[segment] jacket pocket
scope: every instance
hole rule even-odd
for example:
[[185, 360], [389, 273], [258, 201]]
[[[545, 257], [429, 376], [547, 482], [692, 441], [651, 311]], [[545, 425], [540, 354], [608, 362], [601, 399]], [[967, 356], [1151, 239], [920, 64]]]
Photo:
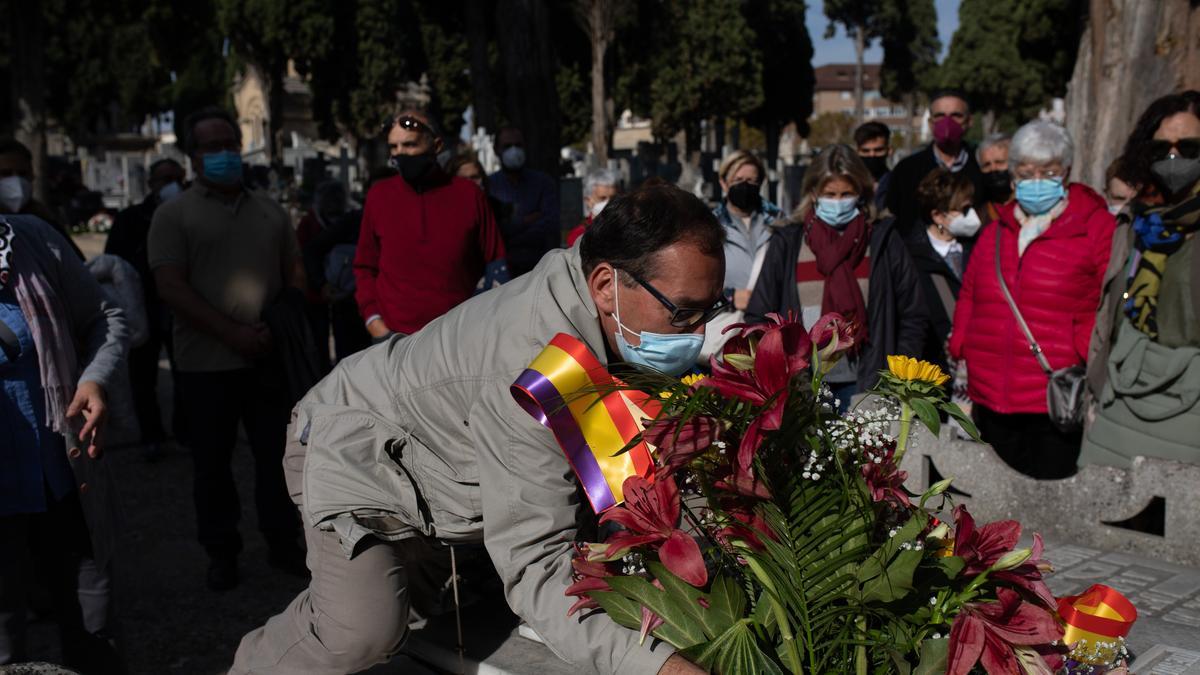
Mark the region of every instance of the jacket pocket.
[[417, 483], [423, 505], [431, 519], [435, 535], [442, 539], [453, 540], [477, 539], [482, 529], [481, 496], [477, 473], [459, 470], [432, 449], [415, 434], [410, 433], [392, 445], [393, 459], [412, 474]]
[[422, 498], [419, 482], [410, 470], [392, 459], [397, 449], [410, 435], [401, 427], [370, 411], [338, 405], [313, 405], [308, 410], [307, 450], [304, 475], [304, 494], [305, 510], [312, 525], [348, 514], [359, 520], [390, 514], [425, 534], [429, 534], [432, 520]]

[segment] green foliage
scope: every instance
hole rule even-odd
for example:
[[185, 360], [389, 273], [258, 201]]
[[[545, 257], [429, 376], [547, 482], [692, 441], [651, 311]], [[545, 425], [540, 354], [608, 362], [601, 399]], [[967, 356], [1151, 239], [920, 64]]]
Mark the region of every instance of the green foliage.
[[811, 122], [808, 140], [813, 147], [818, 148], [837, 143], [853, 143], [853, 131], [856, 125], [853, 115], [839, 112], [827, 112], [819, 115]]
[[463, 123], [461, 114], [471, 102], [471, 90], [469, 70], [470, 54], [463, 27], [465, 23], [461, 3], [414, 3], [419, 24], [425, 67], [432, 90], [433, 108], [440, 118], [445, 131], [449, 135], [456, 137]]
[[965, 91], [975, 108], [994, 113], [1000, 128], [1011, 128], [1031, 118], [1054, 97], [1064, 95], [1073, 68], [1085, 14], [1085, 3], [1081, 0], [963, 0], [959, 10], [960, 23], [938, 78], [941, 85], [957, 87]]
[[652, 57], [654, 75], [650, 85], [651, 102], [650, 110], [658, 137], [668, 137], [681, 130], [696, 130], [703, 119], [728, 117], [740, 118], [762, 104], [762, 59], [754, 46], [755, 36], [742, 13], [738, 0], [712, 0], [702, 3], [690, 3], [683, 0], [669, 0], [666, 25], [657, 29], [655, 53]]
[[792, 122], [796, 123], [802, 135], [807, 135], [807, 121], [812, 111], [813, 90], [815, 79], [812, 67], [813, 46], [805, 23], [806, 2], [802, 0], [750, 0], [743, 5], [742, 11], [755, 37], [755, 47], [762, 57], [762, 104], [748, 113], [747, 121], [755, 126], [778, 129]]
[[937, 31], [937, 15], [933, 0], [886, 0], [882, 3], [880, 21], [884, 27], [880, 36], [884, 54], [880, 78], [880, 92], [886, 98], [901, 102], [907, 95], [930, 89], [935, 80], [941, 43]]

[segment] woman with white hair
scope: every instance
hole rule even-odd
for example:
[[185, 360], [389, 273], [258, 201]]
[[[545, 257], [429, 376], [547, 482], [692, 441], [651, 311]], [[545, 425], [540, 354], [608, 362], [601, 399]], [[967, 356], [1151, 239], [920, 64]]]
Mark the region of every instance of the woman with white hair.
[[583, 220], [567, 234], [566, 242], [568, 247], [573, 246], [576, 240], [581, 237], [593, 220], [607, 205], [609, 201], [619, 193], [619, 185], [620, 177], [617, 172], [606, 168], [602, 168], [590, 172], [583, 181], [583, 191], [585, 212]]
[[1051, 422], [1047, 402], [1048, 375], [1020, 324], [1018, 312], [1052, 371], [1084, 365], [1115, 224], [1104, 198], [1085, 185], [1069, 182], [1074, 143], [1065, 129], [1048, 121], [1031, 121], [1013, 136], [1008, 158], [1016, 200], [999, 208], [998, 219], [983, 230], [974, 249], [957, 303], [950, 349], [953, 358], [967, 360], [969, 398], [973, 401], [973, 414], [982, 436], [1011, 467], [1027, 475], [1044, 479], [1060, 479], [1074, 474], [1082, 438], [1078, 428], [1063, 429]]

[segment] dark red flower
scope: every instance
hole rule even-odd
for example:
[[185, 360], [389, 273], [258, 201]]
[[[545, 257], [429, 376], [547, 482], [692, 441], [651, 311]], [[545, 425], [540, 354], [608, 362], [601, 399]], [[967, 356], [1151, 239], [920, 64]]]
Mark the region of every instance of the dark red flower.
[[[1010, 520], [994, 522], [977, 529], [973, 518], [962, 505], [955, 508], [956, 532], [954, 546], [954, 555], [962, 557], [966, 563], [962, 574], [973, 577], [989, 569], [1004, 555], [1013, 550], [1019, 539], [1022, 526], [1016, 521]], [[990, 575], [991, 579], [1004, 582], [1027, 592], [1049, 608], [1056, 607], [1056, 602], [1053, 595], [1043, 580], [1043, 571], [1049, 570], [1049, 564], [1042, 559], [1043, 543], [1040, 535], [1035, 534], [1030, 557], [1019, 565], [1010, 569], [993, 571]]]
[[714, 488], [746, 497], [750, 497], [758, 499], [770, 499], [771, 495], [764, 482], [758, 479], [755, 475], [752, 468], [743, 469], [735, 463], [731, 473], [724, 479], [713, 482]]
[[962, 573], [967, 576], [973, 577], [987, 570], [1003, 556], [1013, 550], [1019, 539], [1021, 527], [1017, 521], [1011, 520], [997, 521], [976, 529], [974, 519], [961, 504], [954, 511], [956, 530], [954, 543], [956, 556], [963, 558], [966, 564]]
[[964, 605], [955, 619], [950, 633], [947, 671], [948, 675], [967, 675], [978, 662], [987, 672], [996, 674], [1007, 673], [1018, 674], [1022, 672], [1013, 646], [1041, 646], [1060, 639], [1063, 634], [1052, 612], [1023, 601], [1017, 592], [1002, 587], [997, 589], [997, 602], [974, 602]]
[[1041, 535], [1035, 533], [1030, 557], [1020, 565], [1008, 570], [996, 571], [991, 574], [990, 578], [1008, 583], [1015, 587], [1022, 589], [1038, 599], [1045, 607], [1053, 609], [1058, 605], [1055, 598], [1043, 579], [1043, 572], [1052, 570], [1049, 563], [1042, 558], [1044, 547]]
[[682, 421], [677, 417], [656, 420], [647, 427], [644, 434], [645, 441], [654, 446], [658, 467], [657, 473], [660, 477], [672, 474], [677, 470], [708, 449], [718, 438], [720, 431], [720, 425], [718, 421], [710, 417], [701, 416]]
[[579, 549], [572, 561], [574, 582], [565, 590], [565, 595], [579, 598], [568, 610], [568, 617], [579, 610], [595, 608], [599, 605], [590, 597], [590, 593], [596, 591], [608, 591], [610, 588], [604, 578], [613, 576], [607, 564], [587, 560]]
[[773, 533], [764, 519], [750, 510], [727, 508], [724, 513], [731, 517], [734, 521], [712, 533], [718, 542], [726, 546], [731, 546], [731, 540], [740, 540], [749, 545], [753, 550], [760, 551], [765, 548], [759, 535], [765, 535], [776, 541], [778, 537]]
[[676, 526], [680, 516], [680, 502], [678, 489], [672, 477], [661, 478], [652, 484], [644, 478], [636, 475], [627, 478], [623, 484], [624, 504], [609, 510], [600, 518], [600, 523], [615, 522], [626, 528], [615, 533], [602, 544], [592, 546], [592, 560], [615, 560], [636, 546], [657, 545], [657, 554], [664, 566], [673, 573], [694, 586], [703, 586], [707, 580], [707, 572], [702, 554], [694, 539]]
[[[808, 367], [811, 355], [811, 339], [800, 323], [771, 314], [769, 324], [730, 326], [741, 331], [720, 359], [714, 357], [711, 361], [712, 375], [701, 382], [700, 386], [711, 387], [723, 395], [745, 401], [763, 409], [743, 435], [738, 452], [738, 464], [743, 468], [748, 468], [761, 441], [761, 431], [777, 430], [780, 426], [788, 397], [788, 386], [792, 377]], [[751, 367], [729, 358], [730, 354], [748, 356], [742, 351], [748, 346], [753, 358]]]
[[846, 319], [840, 314], [831, 312], [824, 315], [817, 320], [810, 331], [810, 339], [817, 352], [817, 358], [827, 371], [842, 355], [856, 347], [859, 331], [859, 324]]
[[889, 500], [899, 506], [907, 507], [911, 505], [909, 497], [903, 486], [907, 476], [907, 472], [898, 470], [894, 460], [894, 446], [887, 450], [879, 463], [871, 461], [861, 466], [862, 474], [873, 501], [877, 503], [882, 501]]

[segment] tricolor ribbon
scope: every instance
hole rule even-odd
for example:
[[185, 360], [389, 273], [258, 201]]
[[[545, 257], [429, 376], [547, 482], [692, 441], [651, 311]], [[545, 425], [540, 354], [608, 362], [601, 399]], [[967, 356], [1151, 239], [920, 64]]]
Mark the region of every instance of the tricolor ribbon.
[[1097, 583], [1079, 595], [1067, 596], [1058, 599], [1058, 611], [1065, 624], [1063, 643], [1074, 648], [1068, 658], [1087, 664], [1104, 666], [1112, 664], [1116, 659], [1124, 638], [1137, 618], [1137, 611], [1131, 602], [1115, 589]]
[[660, 409], [659, 403], [641, 392], [616, 389], [620, 386], [581, 340], [560, 332], [510, 387], [513, 397], [522, 408], [553, 432], [578, 478], [595, 512], [600, 513], [623, 501], [622, 485], [626, 478], [637, 475], [653, 479], [653, 464], [648, 444], [639, 440], [628, 452], [619, 453], [644, 430], [643, 419], [656, 417]]

